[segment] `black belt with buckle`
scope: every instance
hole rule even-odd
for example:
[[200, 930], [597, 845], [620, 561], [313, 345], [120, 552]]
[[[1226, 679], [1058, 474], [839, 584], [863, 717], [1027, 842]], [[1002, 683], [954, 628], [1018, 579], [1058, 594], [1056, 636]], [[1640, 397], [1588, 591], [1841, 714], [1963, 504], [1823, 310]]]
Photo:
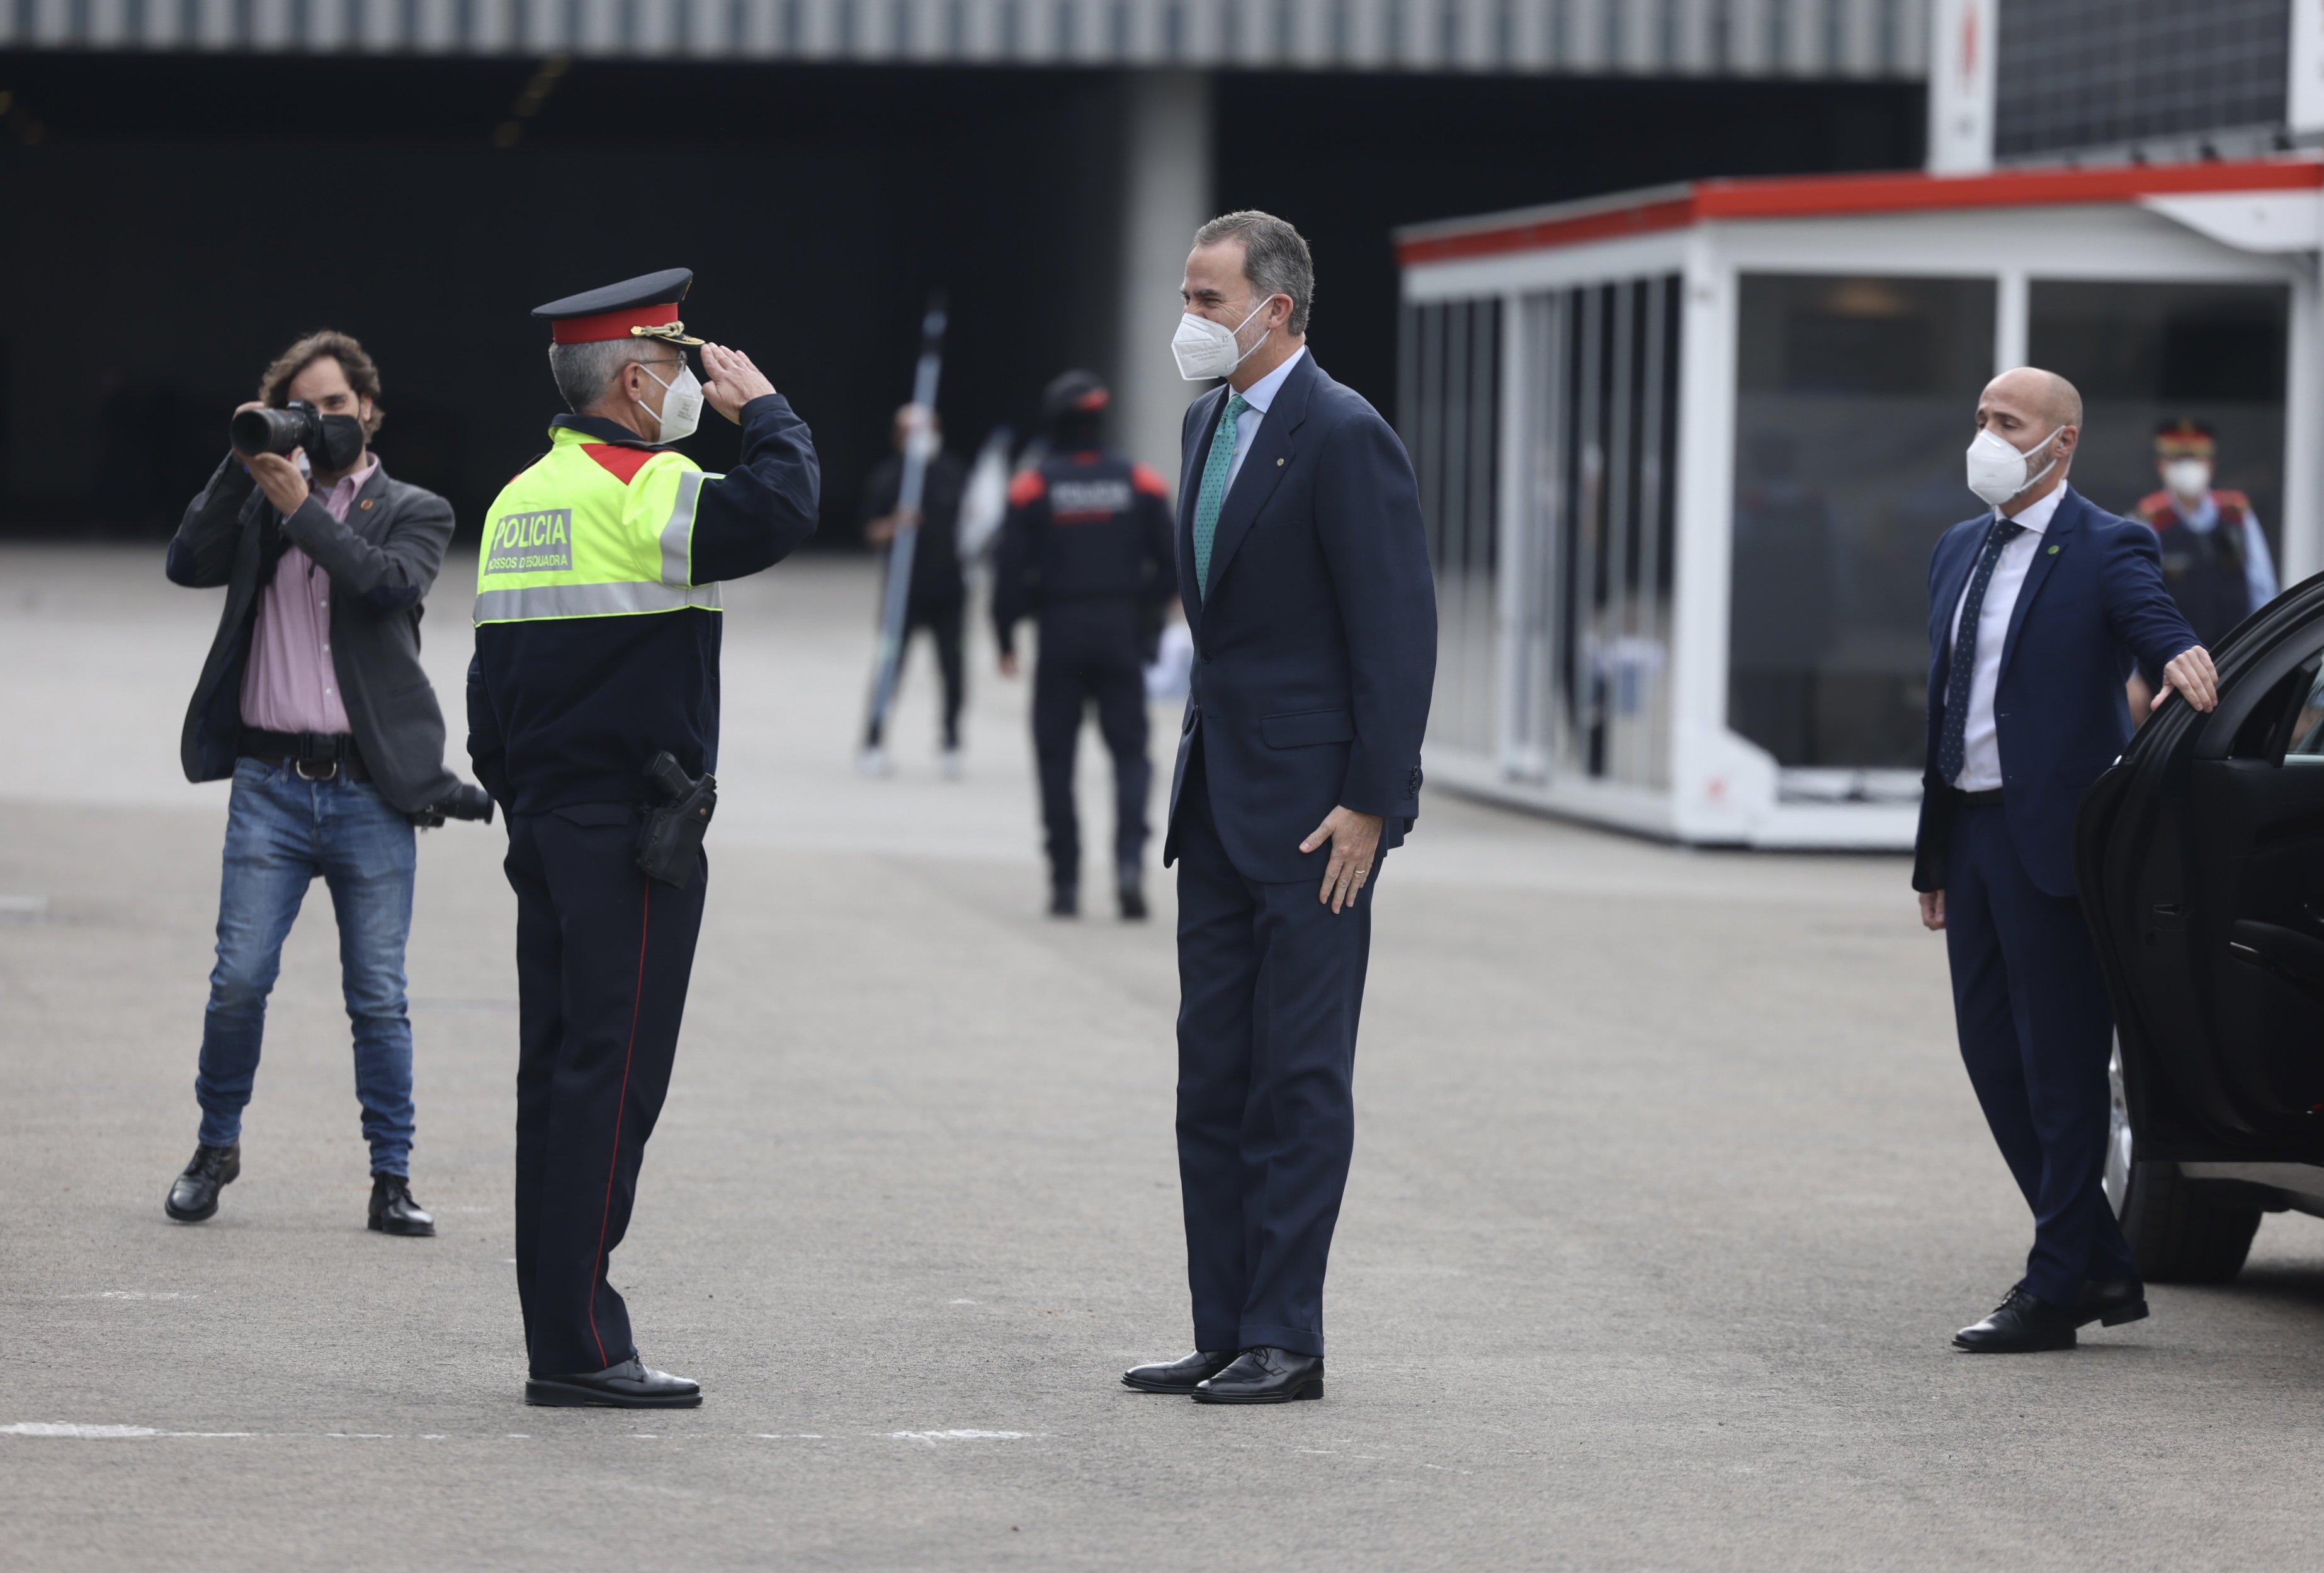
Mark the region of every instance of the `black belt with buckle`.
[[1960, 795], [1961, 802], [1967, 806], [1980, 807], [1998, 805], [2004, 801], [2004, 790], [1999, 788], [1973, 791], [1961, 791]]
[[351, 782], [366, 782], [372, 779], [353, 736], [347, 734], [282, 733], [245, 726], [240, 733], [239, 754], [272, 764], [290, 763], [300, 778], [312, 782], [327, 782], [343, 776]]

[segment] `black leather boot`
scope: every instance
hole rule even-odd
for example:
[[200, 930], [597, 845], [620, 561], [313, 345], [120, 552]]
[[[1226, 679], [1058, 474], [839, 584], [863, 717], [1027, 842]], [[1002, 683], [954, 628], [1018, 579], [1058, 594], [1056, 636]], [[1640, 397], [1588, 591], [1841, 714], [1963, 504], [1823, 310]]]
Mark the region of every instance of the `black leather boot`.
[[416, 1202], [406, 1177], [382, 1172], [374, 1172], [368, 1212], [368, 1228], [372, 1231], [408, 1236], [434, 1236], [436, 1230], [432, 1216]]
[[219, 1191], [240, 1175], [238, 1143], [223, 1146], [199, 1144], [191, 1161], [172, 1185], [165, 1201], [165, 1214], [173, 1220], [189, 1223], [207, 1220], [217, 1213]]
[[1134, 863], [1123, 864], [1118, 874], [1117, 891], [1120, 915], [1124, 921], [1141, 921], [1148, 918], [1148, 908], [1143, 894], [1140, 865]]

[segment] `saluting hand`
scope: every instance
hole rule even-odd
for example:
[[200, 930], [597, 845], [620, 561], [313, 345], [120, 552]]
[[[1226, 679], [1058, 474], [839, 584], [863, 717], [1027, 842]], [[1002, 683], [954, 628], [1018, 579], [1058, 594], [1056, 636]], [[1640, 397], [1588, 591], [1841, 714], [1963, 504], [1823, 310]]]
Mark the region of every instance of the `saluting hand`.
[[2170, 692], [2176, 690], [2198, 711], [2209, 712], [2218, 705], [2217, 672], [2210, 656], [2200, 644], [2186, 651], [2165, 665], [2162, 689], [2156, 693], [2149, 708], [2159, 708]]
[[1337, 806], [1299, 847], [1303, 853], [1312, 852], [1329, 841], [1333, 848], [1319, 893], [1319, 902], [1328, 902], [1335, 914], [1356, 902], [1374, 866], [1384, 820], [1381, 817]]
[[742, 352], [706, 342], [699, 351], [705, 374], [704, 393], [706, 402], [721, 415], [739, 424], [742, 409], [753, 400], [777, 392], [771, 383]]

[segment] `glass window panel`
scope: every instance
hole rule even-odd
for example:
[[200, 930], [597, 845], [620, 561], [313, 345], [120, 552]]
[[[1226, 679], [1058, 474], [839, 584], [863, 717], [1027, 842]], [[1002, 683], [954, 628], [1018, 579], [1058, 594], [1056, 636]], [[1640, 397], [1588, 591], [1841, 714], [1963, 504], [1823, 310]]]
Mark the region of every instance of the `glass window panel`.
[[[2130, 517], [2163, 504], [2153, 438], [2159, 425], [2190, 420], [2212, 430], [2218, 441], [2213, 488], [2241, 494], [2261, 527], [2272, 562], [2277, 555], [2283, 485], [2289, 291], [2281, 286], [2034, 281], [2029, 300], [2029, 359], [2074, 382], [2084, 399], [2084, 428], [2070, 477], [2076, 488], [2101, 507]], [[2247, 595], [2229, 600], [2200, 579], [2209, 572], [2242, 578], [2240, 562], [2212, 569], [2208, 553], [2172, 551], [2166, 537], [2165, 571], [2198, 633], [2214, 641], [2255, 606]]]
[[1922, 762], [1926, 695], [1926, 572], [1932, 547], [1943, 530], [1981, 508], [1963, 483], [1962, 451], [1972, 433], [1975, 399], [1991, 374], [1996, 291], [1991, 280], [1748, 274], [1741, 279], [1729, 644], [1729, 725], [1790, 766], [1918, 769]]

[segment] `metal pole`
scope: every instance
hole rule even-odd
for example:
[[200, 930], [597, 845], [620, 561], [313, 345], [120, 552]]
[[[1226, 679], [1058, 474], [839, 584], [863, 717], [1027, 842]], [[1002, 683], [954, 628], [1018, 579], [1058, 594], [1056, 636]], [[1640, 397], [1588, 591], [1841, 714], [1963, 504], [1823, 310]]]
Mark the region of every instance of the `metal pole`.
[[946, 318], [945, 297], [940, 291], [932, 296], [922, 324], [922, 344], [915, 373], [912, 403], [922, 414], [907, 436], [897, 508], [900, 517], [891, 548], [866, 736], [883, 732], [896, 690], [903, 647], [910, 580], [927, 464], [938, 447], [934, 421]]

